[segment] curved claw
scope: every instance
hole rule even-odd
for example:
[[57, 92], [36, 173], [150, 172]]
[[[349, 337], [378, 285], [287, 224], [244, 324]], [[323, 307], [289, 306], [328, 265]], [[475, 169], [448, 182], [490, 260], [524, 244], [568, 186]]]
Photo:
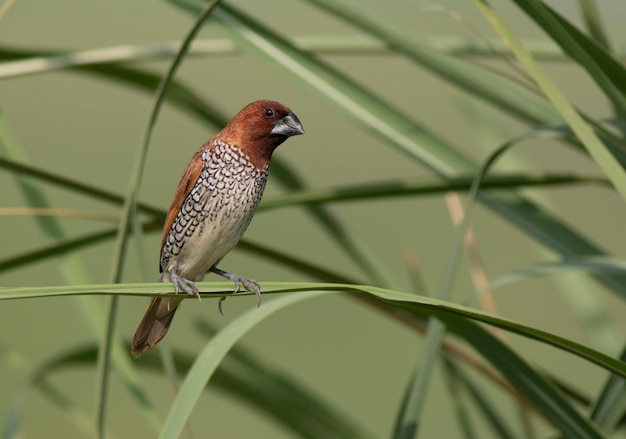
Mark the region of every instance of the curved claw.
[[[261, 299], [261, 294], [259, 282], [254, 279], [247, 278], [230, 273], [222, 270], [214, 266], [209, 270], [233, 282], [235, 286], [233, 294], [239, 293], [240, 289], [242, 283], [248, 291], [255, 293], [257, 300], [257, 307], [260, 307]], [[222, 307], [222, 302], [227, 298], [223, 296], [219, 299], [218, 306], [219, 311], [223, 316]]]
[[[234, 280], [233, 281], [235, 285], [234, 289], [233, 294], [237, 294], [240, 290], [241, 284], [241, 280], [242, 282], [243, 278], [237, 278]], [[245, 286], [245, 281], [244, 284]]]
[[261, 299], [260, 285], [259, 284], [255, 279], [241, 278], [242, 281], [247, 290], [252, 292], [255, 293], [257, 300], [257, 308], [260, 307]]
[[222, 305], [222, 303], [226, 300], [226, 296], [221, 296], [218, 301], [218, 309], [221, 315], [224, 316]]
[[174, 285], [176, 294], [181, 290], [185, 291], [187, 294], [196, 296], [201, 302], [201, 297], [198, 289], [195, 282], [180, 276], [172, 271], [170, 273], [172, 281]]

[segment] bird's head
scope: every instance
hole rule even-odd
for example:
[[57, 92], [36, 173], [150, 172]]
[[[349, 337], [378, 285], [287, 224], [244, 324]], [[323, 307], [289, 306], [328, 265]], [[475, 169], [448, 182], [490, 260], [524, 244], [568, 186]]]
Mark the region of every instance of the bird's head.
[[304, 130], [299, 119], [289, 108], [278, 102], [267, 100], [259, 100], [249, 104], [236, 114], [226, 126], [216, 137], [225, 142], [240, 147], [257, 165], [269, 160], [275, 148], [281, 144], [290, 136], [303, 134]]

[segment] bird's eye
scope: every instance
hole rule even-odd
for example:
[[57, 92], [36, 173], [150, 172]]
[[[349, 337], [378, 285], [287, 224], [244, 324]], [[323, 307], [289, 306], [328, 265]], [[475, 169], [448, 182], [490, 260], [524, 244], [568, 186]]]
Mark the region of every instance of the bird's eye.
[[263, 111], [264, 116], [269, 119], [270, 118], [274, 117], [275, 113], [275, 111], [274, 109], [270, 107], [266, 107]]

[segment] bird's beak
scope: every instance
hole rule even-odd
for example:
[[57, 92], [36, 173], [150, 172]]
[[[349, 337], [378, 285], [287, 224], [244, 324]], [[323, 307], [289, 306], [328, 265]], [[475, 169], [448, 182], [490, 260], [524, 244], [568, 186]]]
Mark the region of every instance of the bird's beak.
[[279, 135], [289, 137], [289, 136], [298, 135], [304, 134], [304, 130], [300, 121], [294, 113], [290, 113], [290, 114], [286, 116], [279, 120], [271, 131], [271, 135]]

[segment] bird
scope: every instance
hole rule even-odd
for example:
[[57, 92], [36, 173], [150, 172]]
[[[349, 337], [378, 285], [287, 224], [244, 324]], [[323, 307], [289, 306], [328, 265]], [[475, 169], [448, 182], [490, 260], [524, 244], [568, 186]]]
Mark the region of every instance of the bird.
[[[200, 297], [196, 282], [200, 282], [209, 271], [234, 282], [234, 293], [238, 293], [242, 284], [248, 291], [256, 293], [258, 307], [261, 298], [260, 287], [256, 280], [233, 274], [218, 268], [220, 261], [235, 247], [253, 218], [262, 196], [269, 173], [270, 161], [274, 150], [291, 136], [304, 134], [303, 126], [296, 114], [283, 104], [270, 100], [260, 100], [248, 104], [233, 117], [222, 130], [213, 136], [195, 152], [180, 179], [162, 231], [159, 267], [161, 275], [158, 282], [172, 282], [176, 293], [182, 292]], [[137, 358], [158, 344], [166, 334], [174, 316], [183, 299], [156, 297], [152, 298], [132, 340], [131, 354]], [[222, 297], [218, 303], [221, 313]]]

